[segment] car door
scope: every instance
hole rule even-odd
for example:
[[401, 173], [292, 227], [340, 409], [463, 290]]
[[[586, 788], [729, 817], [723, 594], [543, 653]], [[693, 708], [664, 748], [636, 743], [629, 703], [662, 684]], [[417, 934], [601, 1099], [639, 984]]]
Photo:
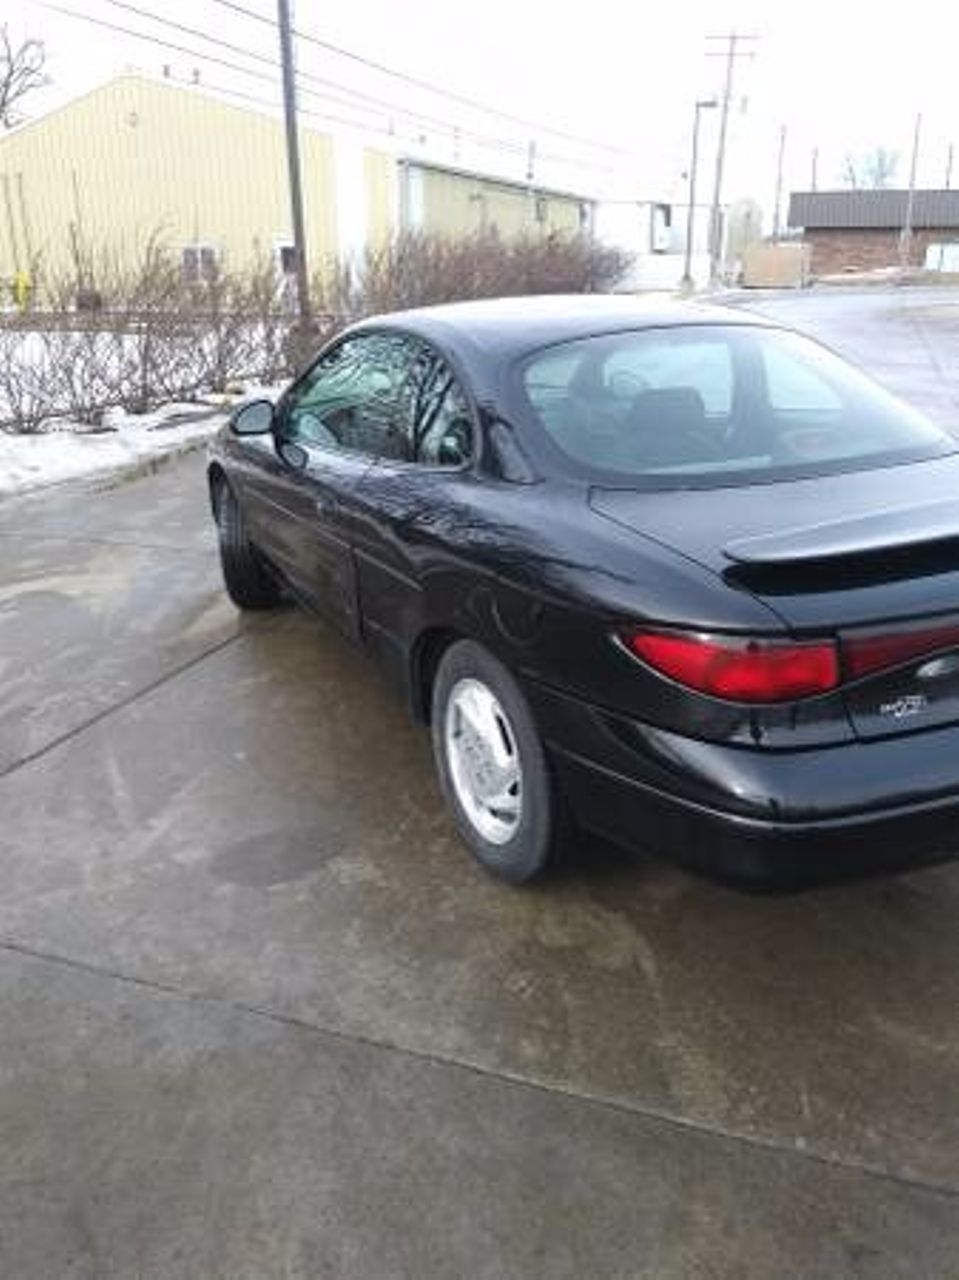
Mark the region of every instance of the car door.
[[346, 634], [356, 638], [360, 632], [355, 565], [351, 549], [357, 485], [394, 433], [397, 397], [404, 374], [404, 339], [399, 335], [372, 332], [348, 337], [329, 350], [300, 378], [278, 404], [273, 447], [246, 487], [246, 507], [252, 538], [268, 558], [278, 566], [295, 591]]
[[424, 617], [424, 585], [441, 560], [443, 548], [456, 539], [456, 528], [469, 522], [470, 493], [477, 485], [471, 471], [477, 427], [474, 411], [461, 381], [456, 377], [446, 360], [422, 339], [410, 337], [405, 348], [405, 373], [394, 404], [394, 430], [383, 438], [383, 446], [358, 488], [358, 505], [353, 535], [365, 639], [392, 661], [400, 660], [411, 635], [416, 633]]

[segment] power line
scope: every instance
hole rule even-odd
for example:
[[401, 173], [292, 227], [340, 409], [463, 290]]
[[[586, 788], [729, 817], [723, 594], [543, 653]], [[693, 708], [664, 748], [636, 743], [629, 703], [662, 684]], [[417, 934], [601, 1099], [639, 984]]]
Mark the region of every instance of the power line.
[[39, 7], [108, 30], [199, 59], [273, 84], [277, 78], [250, 69], [208, 53], [201, 53], [176, 43], [143, 33], [89, 14], [81, 13], [54, 3], [50, 0], [33, 0]]
[[[401, 112], [430, 125], [446, 124], [436, 118], [409, 111], [397, 104], [380, 99], [301, 71], [297, 73], [297, 81], [321, 85], [322, 94], [309, 90], [301, 91], [362, 110], [372, 109]], [[122, 0], [103, 0], [108, 4], [160, 25], [201, 40], [269, 67], [275, 71], [281, 70], [280, 63], [268, 56], [224, 40], [199, 29], [180, 23]], [[139, 33], [120, 27], [113, 27], [146, 42], [162, 44], [203, 60], [207, 55], [162, 41], [145, 33]], [[371, 103], [371, 107], [365, 107], [328, 91], [327, 84], [334, 89], [341, 89]], [[224, 63], [240, 73], [271, 82], [276, 78], [252, 72], [233, 63]], [[71, 15], [90, 22], [99, 21], [90, 15], [75, 13]]]
[[[301, 107], [297, 109], [300, 117], [325, 123], [335, 123], [358, 131], [392, 137], [399, 136], [382, 126], [375, 126], [368, 123], [323, 111]], [[214, 83], [205, 79], [200, 88], [222, 96], [235, 98], [243, 102], [276, 112], [282, 111], [282, 103], [232, 87]], [[171, 75], [164, 78], [178, 85], [197, 89], [195, 82], [184, 77]], [[415, 141], [411, 134], [408, 140]]]
[[[327, 123], [331, 122], [364, 132], [381, 134], [385, 136], [396, 136], [381, 126], [372, 126], [365, 122], [307, 108], [298, 107], [298, 116]], [[282, 110], [281, 103], [232, 87], [216, 84], [208, 80], [204, 80], [201, 87], [216, 94], [237, 99], [246, 103], [278, 112]], [[174, 84], [197, 88], [194, 82], [182, 77], [172, 75], [167, 78]]]
[[[330, 82], [301, 71], [297, 76], [298, 81], [320, 86], [320, 90], [304, 88], [300, 91], [307, 96], [332, 101], [356, 110], [371, 112], [375, 109], [404, 116], [432, 128], [465, 138], [487, 147], [518, 155], [527, 153], [524, 145], [453, 126], [447, 121], [335, 82]], [[277, 77], [242, 66], [230, 60], [88, 14], [72, 10], [48, 0], [33, 0], [41, 7], [90, 24], [209, 63], [270, 84], [275, 84]], [[110, 4], [160, 25], [191, 36], [279, 71], [281, 66], [274, 59], [130, 4], [123, 0], [106, 0]], [[543, 158], [577, 167], [608, 171], [608, 166], [599, 162], [547, 153]], [[329, 91], [326, 84], [351, 96], [345, 98]], [[390, 133], [371, 126], [371, 131]]]
[[[559, 129], [510, 113], [474, 98], [456, 92], [388, 66], [377, 61], [299, 30], [294, 30], [294, 34], [301, 40], [403, 82], [471, 108], [541, 133], [545, 133], [585, 146], [618, 154], [629, 154], [628, 148], [603, 142]], [[214, 4], [270, 26], [276, 26], [274, 19], [231, 0], [210, 0]]]

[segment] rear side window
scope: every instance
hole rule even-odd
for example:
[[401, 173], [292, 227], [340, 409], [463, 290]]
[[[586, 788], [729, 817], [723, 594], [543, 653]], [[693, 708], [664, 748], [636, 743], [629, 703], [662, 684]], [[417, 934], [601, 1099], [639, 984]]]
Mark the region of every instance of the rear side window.
[[450, 368], [438, 353], [425, 343], [410, 339], [410, 358], [398, 400], [397, 429], [392, 456], [399, 460], [433, 466], [460, 466], [470, 460], [473, 446], [473, 430], [469, 406], [465, 395]]
[[704, 487], [895, 464], [954, 451], [954, 443], [946, 433], [833, 354], [799, 335], [770, 328], [721, 324], [683, 326], [601, 335], [549, 348], [527, 358], [521, 369], [522, 384], [530, 414], [574, 468], [600, 482], [640, 484], [655, 488]]

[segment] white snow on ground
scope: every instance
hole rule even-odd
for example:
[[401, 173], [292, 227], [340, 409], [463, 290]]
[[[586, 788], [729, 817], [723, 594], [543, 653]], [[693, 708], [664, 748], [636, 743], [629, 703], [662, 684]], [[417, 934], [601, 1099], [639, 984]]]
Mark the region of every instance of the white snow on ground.
[[[60, 421], [55, 428], [35, 434], [0, 433], [0, 499], [68, 481], [119, 473], [167, 454], [181, 452], [210, 438], [225, 422], [230, 403], [225, 403], [221, 412], [209, 405], [169, 404], [150, 414], [132, 415], [117, 410], [106, 413], [104, 424], [109, 430], [95, 431], [68, 421]], [[275, 399], [283, 388], [248, 388], [240, 400], [262, 397]]]

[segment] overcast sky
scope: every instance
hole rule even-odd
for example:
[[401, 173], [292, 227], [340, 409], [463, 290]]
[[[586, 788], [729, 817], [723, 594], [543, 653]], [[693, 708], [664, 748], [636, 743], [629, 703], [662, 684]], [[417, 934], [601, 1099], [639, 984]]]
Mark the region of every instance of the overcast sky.
[[[358, 90], [396, 105], [362, 115], [373, 128], [395, 128], [399, 147], [523, 176], [527, 141], [536, 137], [538, 178], [594, 193], [679, 198], [687, 165], [693, 101], [721, 89], [723, 63], [705, 52], [723, 47], [705, 38], [733, 29], [759, 37], [748, 46], [756, 55], [737, 64], [726, 197], [754, 196], [768, 211], [772, 206], [778, 130], [787, 126], [786, 186], [809, 186], [812, 148], [819, 147], [819, 186], [839, 185], [842, 157], [882, 144], [900, 153], [898, 180], [905, 184], [915, 113], [924, 113], [919, 183], [942, 185], [949, 140], [959, 141], [959, 96], [955, 91], [959, 20], [942, 1], [913, 0], [905, 22], [879, 7], [810, 0], [803, 6], [745, 0], [724, 5], [696, 0], [677, 5], [595, 0], [575, 5], [483, 0], [483, 6], [426, 0], [353, 0], [348, 4], [299, 0], [295, 21], [301, 30], [540, 124], [623, 147], [629, 154], [616, 154], [476, 112], [359, 67], [307, 44], [300, 47], [300, 66], [308, 76]], [[56, 0], [71, 9], [249, 66], [253, 77], [54, 13], [32, 0], [3, 0], [4, 16], [15, 32], [37, 34], [46, 41], [53, 85], [32, 103], [33, 115], [129, 66], [159, 73], [169, 63], [175, 76], [188, 77], [197, 65], [203, 81], [276, 102], [272, 68], [133, 15], [109, 0]], [[129, 0], [130, 4], [273, 59], [277, 38], [269, 26], [232, 13], [214, 0]], [[704, 120], [702, 179], [706, 188], [713, 159], [716, 111]], [[356, 117], [346, 104], [309, 96], [301, 104], [317, 112]], [[236, 0], [268, 17], [276, 12], [268, 0]], [[402, 107], [436, 119], [409, 120]]]

